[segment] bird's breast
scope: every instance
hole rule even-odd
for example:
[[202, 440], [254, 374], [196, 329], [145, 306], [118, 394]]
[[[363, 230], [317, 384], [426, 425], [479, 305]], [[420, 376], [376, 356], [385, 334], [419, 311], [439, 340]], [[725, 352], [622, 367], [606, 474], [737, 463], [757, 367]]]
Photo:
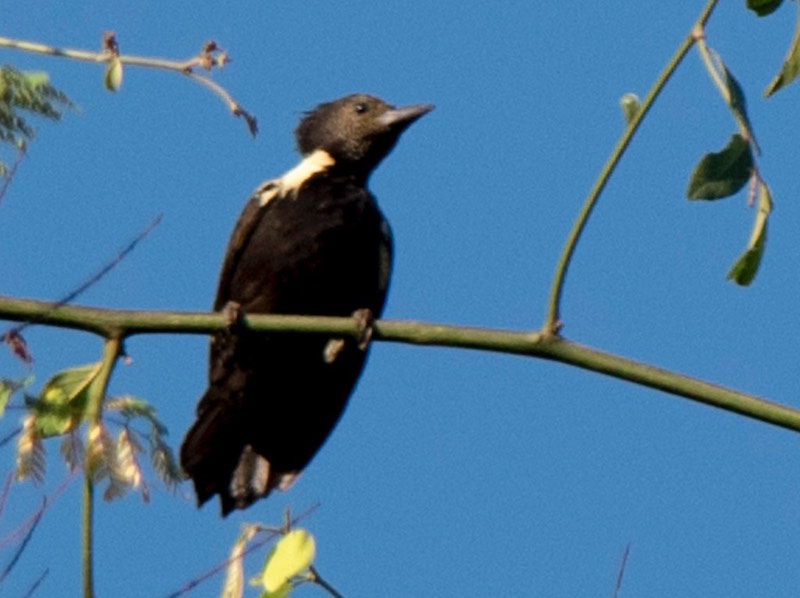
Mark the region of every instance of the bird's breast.
[[368, 308], [377, 314], [382, 309], [390, 267], [391, 247], [387, 248], [386, 225], [374, 199], [366, 189], [356, 185], [311, 177], [295, 194], [273, 200], [263, 207], [264, 213], [238, 260], [230, 287], [239, 297], [232, 296], [228, 298], [243, 304], [245, 310], [262, 312], [331, 315], [348, 315], [357, 309]]

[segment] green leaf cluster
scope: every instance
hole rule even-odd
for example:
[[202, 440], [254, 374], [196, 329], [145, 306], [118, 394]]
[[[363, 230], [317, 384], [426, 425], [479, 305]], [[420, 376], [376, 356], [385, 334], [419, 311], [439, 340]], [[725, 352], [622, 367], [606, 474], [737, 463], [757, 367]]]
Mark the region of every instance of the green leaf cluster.
[[[710, 152], [702, 156], [692, 172], [687, 190], [688, 198], [694, 200], [718, 200], [736, 194], [750, 182], [749, 204], [757, 195], [758, 204], [750, 238], [745, 250], [737, 259], [729, 271], [727, 278], [742, 286], [748, 286], [755, 277], [764, 252], [768, 217], [772, 209], [772, 197], [756, 163], [756, 157], [760, 152], [747, 111], [745, 95], [740, 85], [720, 56], [707, 47], [704, 39], [698, 42], [698, 48], [711, 78], [725, 101], [736, 123], [738, 131], [732, 135], [727, 145], [720, 152]], [[758, 3], [759, 8], [766, 10], [766, 3]], [[752, 3], [748, 3], [748, 7], [755, 9]]]
[[[66, 95], [51, 85], [47, 74], [43, 72], [21, 72], [6, 64], [0, 68], [0, 143], [7, 144], [18, 150], [24, 149], [25, 143], [34, 137], [35, 130], [28, 120], [29, 114], [55, 121], [60, 120], [63, 109], [74, 107]], [[6, 173], [6, 167], [0, 159], [0, 177]]]
[[[114, 438], [105, 423], [89, 426], [85, 441], [80, 433], [81, 425], [86, 419], [88, 396], [101, 368], [101, 362], [64, 370], [53, 375], [45, 384], [37, 397], [25, 397], [29, 413], [25, 418], [17, 449], [17, 479], [29, 477], [39, 480], [44, 476], [43, 439], [55, 436], [63, 436], [60, 451], [69, 470], [73, 471], [88, 465], [95, 482], [108, 481], [104, 499], [109, 500], [123, 496], [133, 489], [140, 489], [146, 501], [150, 493], [142, 478], [138, 455], [148, 452], [153, 469], [168, 489], [173, 490], [182, 479], [183, 475], [171, 448], [166, 441], [167, 429], [156, 415], [155, 409], [145, 401], [127, 396], [112, 398], [107, 401], [104, 409], [106, 414], [118, 414], [116, 423], [121, 428]], [[0, 415], [12, 393], [30, 383], [0, 380]], [[137, 430], [135, 425], [142, 422], [150, 427], [145, 431]], [[150, 450], [145, 449], [145, 440]]]

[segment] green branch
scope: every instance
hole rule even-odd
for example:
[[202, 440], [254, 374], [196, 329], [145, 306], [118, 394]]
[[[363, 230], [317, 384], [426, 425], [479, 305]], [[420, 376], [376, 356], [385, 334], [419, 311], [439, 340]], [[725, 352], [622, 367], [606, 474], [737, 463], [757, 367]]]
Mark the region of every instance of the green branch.
[[547, 335], [557, 335], [560, 325], [560, 303], [567, 271], [579, 239], [602, 192], [644, 118], [660, 93], [679, 65], [698, 38], [698, 31], [702, 31], [718, 0], [709, 0], [691, 30], [662, 71], [647, 94], [637, 112], [630, 120], [589, 193], [570, 232], [557, 264], [549, 297], [546, 317], [542, 330]]
[[[490, 351], [552, 360], [645, 386], [774, 425], [800, 432], [800, 411], [764, 400], [760, 398], [581, 345], [560, 337], [546, 334], [404, 321], [379, 320], [374, 325], [373, 340]], [[36, 323], [89, 332], [111, 339], [120, 339], [137, 334], [210, 334], [227, 328], [229, 323], [225, 315], [218, 313], [115, 310], [75, 306], [56, 306], [50, 303], [31, 300], [0, 297], [0, 319]], [[259, 332], [320, 334], [358, 337], [361, 333], [360, 324], [353, 318], [269, 315], [250, 315], [243, 318], [242, 327]]]

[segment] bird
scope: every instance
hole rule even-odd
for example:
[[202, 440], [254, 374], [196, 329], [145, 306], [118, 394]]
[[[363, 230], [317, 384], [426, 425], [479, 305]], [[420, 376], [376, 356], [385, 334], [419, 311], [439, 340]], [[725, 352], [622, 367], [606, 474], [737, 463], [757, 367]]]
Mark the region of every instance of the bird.
[[[195, 421], [184, 438], [180, 452], [181, 467], [194, 486], [199, 507], [218, 494], [223, 518], [236, 509], [243, 509], [275, 490], [287, 491], [329, 436], [339, 420], [366, 362], [371, 321], [381, 315], [386, 300], [393, 259], [392, 230], [367, 186], [369, 176], [390, 152], [405, 129], [434, 108], [430, 103], [395, 107], [370, 94], [353, 94], [320, 105], [305, 114], [294, 133], [301, 161], [281, 176], [264, 182], [248, 200], [235, 226], [224, 257], [213, 309], [227, 314], [232, 325], [211, 337], [207, 389], [197, 404]], [[356, 317], [363, 326], [363, 338], [342, 338], [286, 333], [256, 333], [236, 324], [245, 314], [284, 314]]]

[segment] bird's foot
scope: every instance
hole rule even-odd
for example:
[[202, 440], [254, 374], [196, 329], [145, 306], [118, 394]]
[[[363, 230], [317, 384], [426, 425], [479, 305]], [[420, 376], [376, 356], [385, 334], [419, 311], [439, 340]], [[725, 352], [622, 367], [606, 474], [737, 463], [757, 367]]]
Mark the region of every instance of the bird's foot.
[[352, 316], [356, 321], [359, 331], [357, 339], [359, 350], [366, 351], [372, 339], [374, 329], [373, 325], [375, 321], [375, 317], [372, 311], [366, 307], [353, 312]]

